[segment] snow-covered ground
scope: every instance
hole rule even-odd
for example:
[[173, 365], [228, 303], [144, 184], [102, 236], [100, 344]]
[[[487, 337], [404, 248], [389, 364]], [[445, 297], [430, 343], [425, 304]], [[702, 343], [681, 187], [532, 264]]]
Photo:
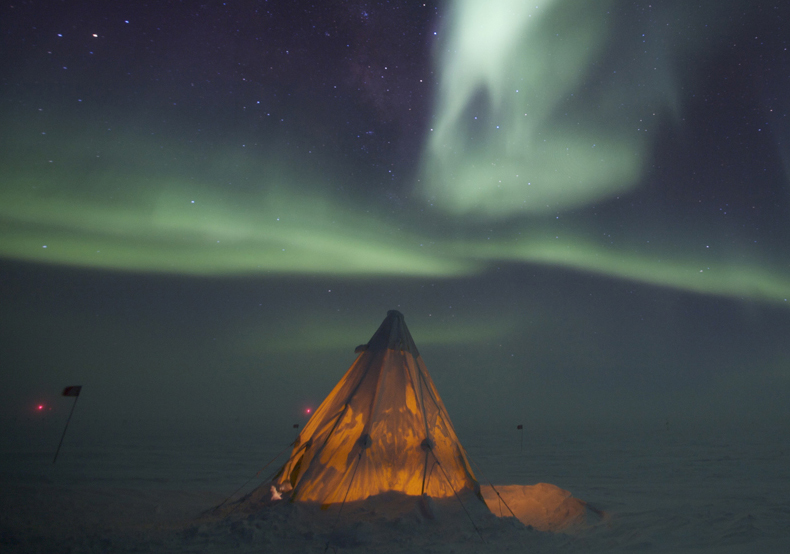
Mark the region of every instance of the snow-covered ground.
[[[284, 456], [250, 480], [292, 438], [285, 432], [276, 436], [263, 429], [225, 427], [194, 431], [161, 430], [153, 433], [124, 427], [88, 434], [77, 427], [70, 430], [56, 465], [51, 460], [58, 433], [37, 433], [34, 429], [4, 437], [1, 447], [0, 552], [448, 552], [716, 552], [790, 552], [790, 445], [787, 432], [755, 426], [732, 429], [689, 429], [670, 426], [624, 433], [601, 429], [553, 431], [526, 429], [522, 447], [519, 432], [459, 432], [481, 484], [555, 484], [607, 514], [588, 518], [586, 525], [561, 533], [539, 532], [512, 519], [493, 516], [473, 498], [449, 499], [422, 506], [415, 499], [391, 498], [389, 502], [347, 505], [342, 511], [279, 503], [256, 512], [232, 509], [232, 501], [257, 486], [285, 460]], [[210, 511], [243, 485], [239, 494], [219, 513]]]

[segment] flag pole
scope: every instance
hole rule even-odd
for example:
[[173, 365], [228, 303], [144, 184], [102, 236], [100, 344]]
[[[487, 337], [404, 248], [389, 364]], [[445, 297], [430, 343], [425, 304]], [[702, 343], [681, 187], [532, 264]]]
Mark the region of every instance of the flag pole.
[[77, 386], [78, 387], [66, 387], [63, 392], [63, 396], [74, 396], [75, 398], [74, 403], [67, 419], [67, 421], [53, 460], [53, 464], [55, 464], [58, 457], [59, 451], [62, 445], [69, 423], [74, 411], [80, 393], [81, 387]]
[[519, 424], [518, 426], [517, 424], [517, 430], [521, 431], [520, 432], [520, 452], [523, 452], [523, 424]]

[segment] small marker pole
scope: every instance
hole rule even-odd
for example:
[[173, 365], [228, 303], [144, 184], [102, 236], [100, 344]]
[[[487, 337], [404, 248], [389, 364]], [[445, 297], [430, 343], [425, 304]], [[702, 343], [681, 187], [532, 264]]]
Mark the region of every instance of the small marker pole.
[[524, 452], [523, 451], [523, 426], [524, 425], [520, 424], [516, 426], [518, 427], [517, 428], [520, 432], [520, 453]]
[[81, 390], [81, 386], [71, 386], [63, 389], [62, 396], [71, 396], [75, 397], [74, 403], [71, 410], [69, 415], [62, 435], [53, 460], [53, 465], [56, 461], [65, 436], [69, 423], [74, 411]]

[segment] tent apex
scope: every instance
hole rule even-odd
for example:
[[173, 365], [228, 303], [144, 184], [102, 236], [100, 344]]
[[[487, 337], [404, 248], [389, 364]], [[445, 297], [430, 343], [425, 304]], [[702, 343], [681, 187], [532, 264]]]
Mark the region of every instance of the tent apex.
[[420, 355], [405, 323], [403, 314], [397, 310], [389, 310], [386, 317], [369, 341], [366, 348], [361, 344], [362, 348], [358, 347], [355, 351], [359, 352], [369, 348], [375, 351], [380, 351], [386, 349], [408, 351], [416, 358]]

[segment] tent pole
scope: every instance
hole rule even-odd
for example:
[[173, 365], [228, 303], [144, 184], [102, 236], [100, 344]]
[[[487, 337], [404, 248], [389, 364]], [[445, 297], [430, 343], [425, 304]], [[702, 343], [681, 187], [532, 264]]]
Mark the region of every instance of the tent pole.
[[425, 494], [425, 487], [427, 475], [428, 455], [428, 451], [426, 448], [424, 467], [423, 477], [422, 481], [421, 494]]

